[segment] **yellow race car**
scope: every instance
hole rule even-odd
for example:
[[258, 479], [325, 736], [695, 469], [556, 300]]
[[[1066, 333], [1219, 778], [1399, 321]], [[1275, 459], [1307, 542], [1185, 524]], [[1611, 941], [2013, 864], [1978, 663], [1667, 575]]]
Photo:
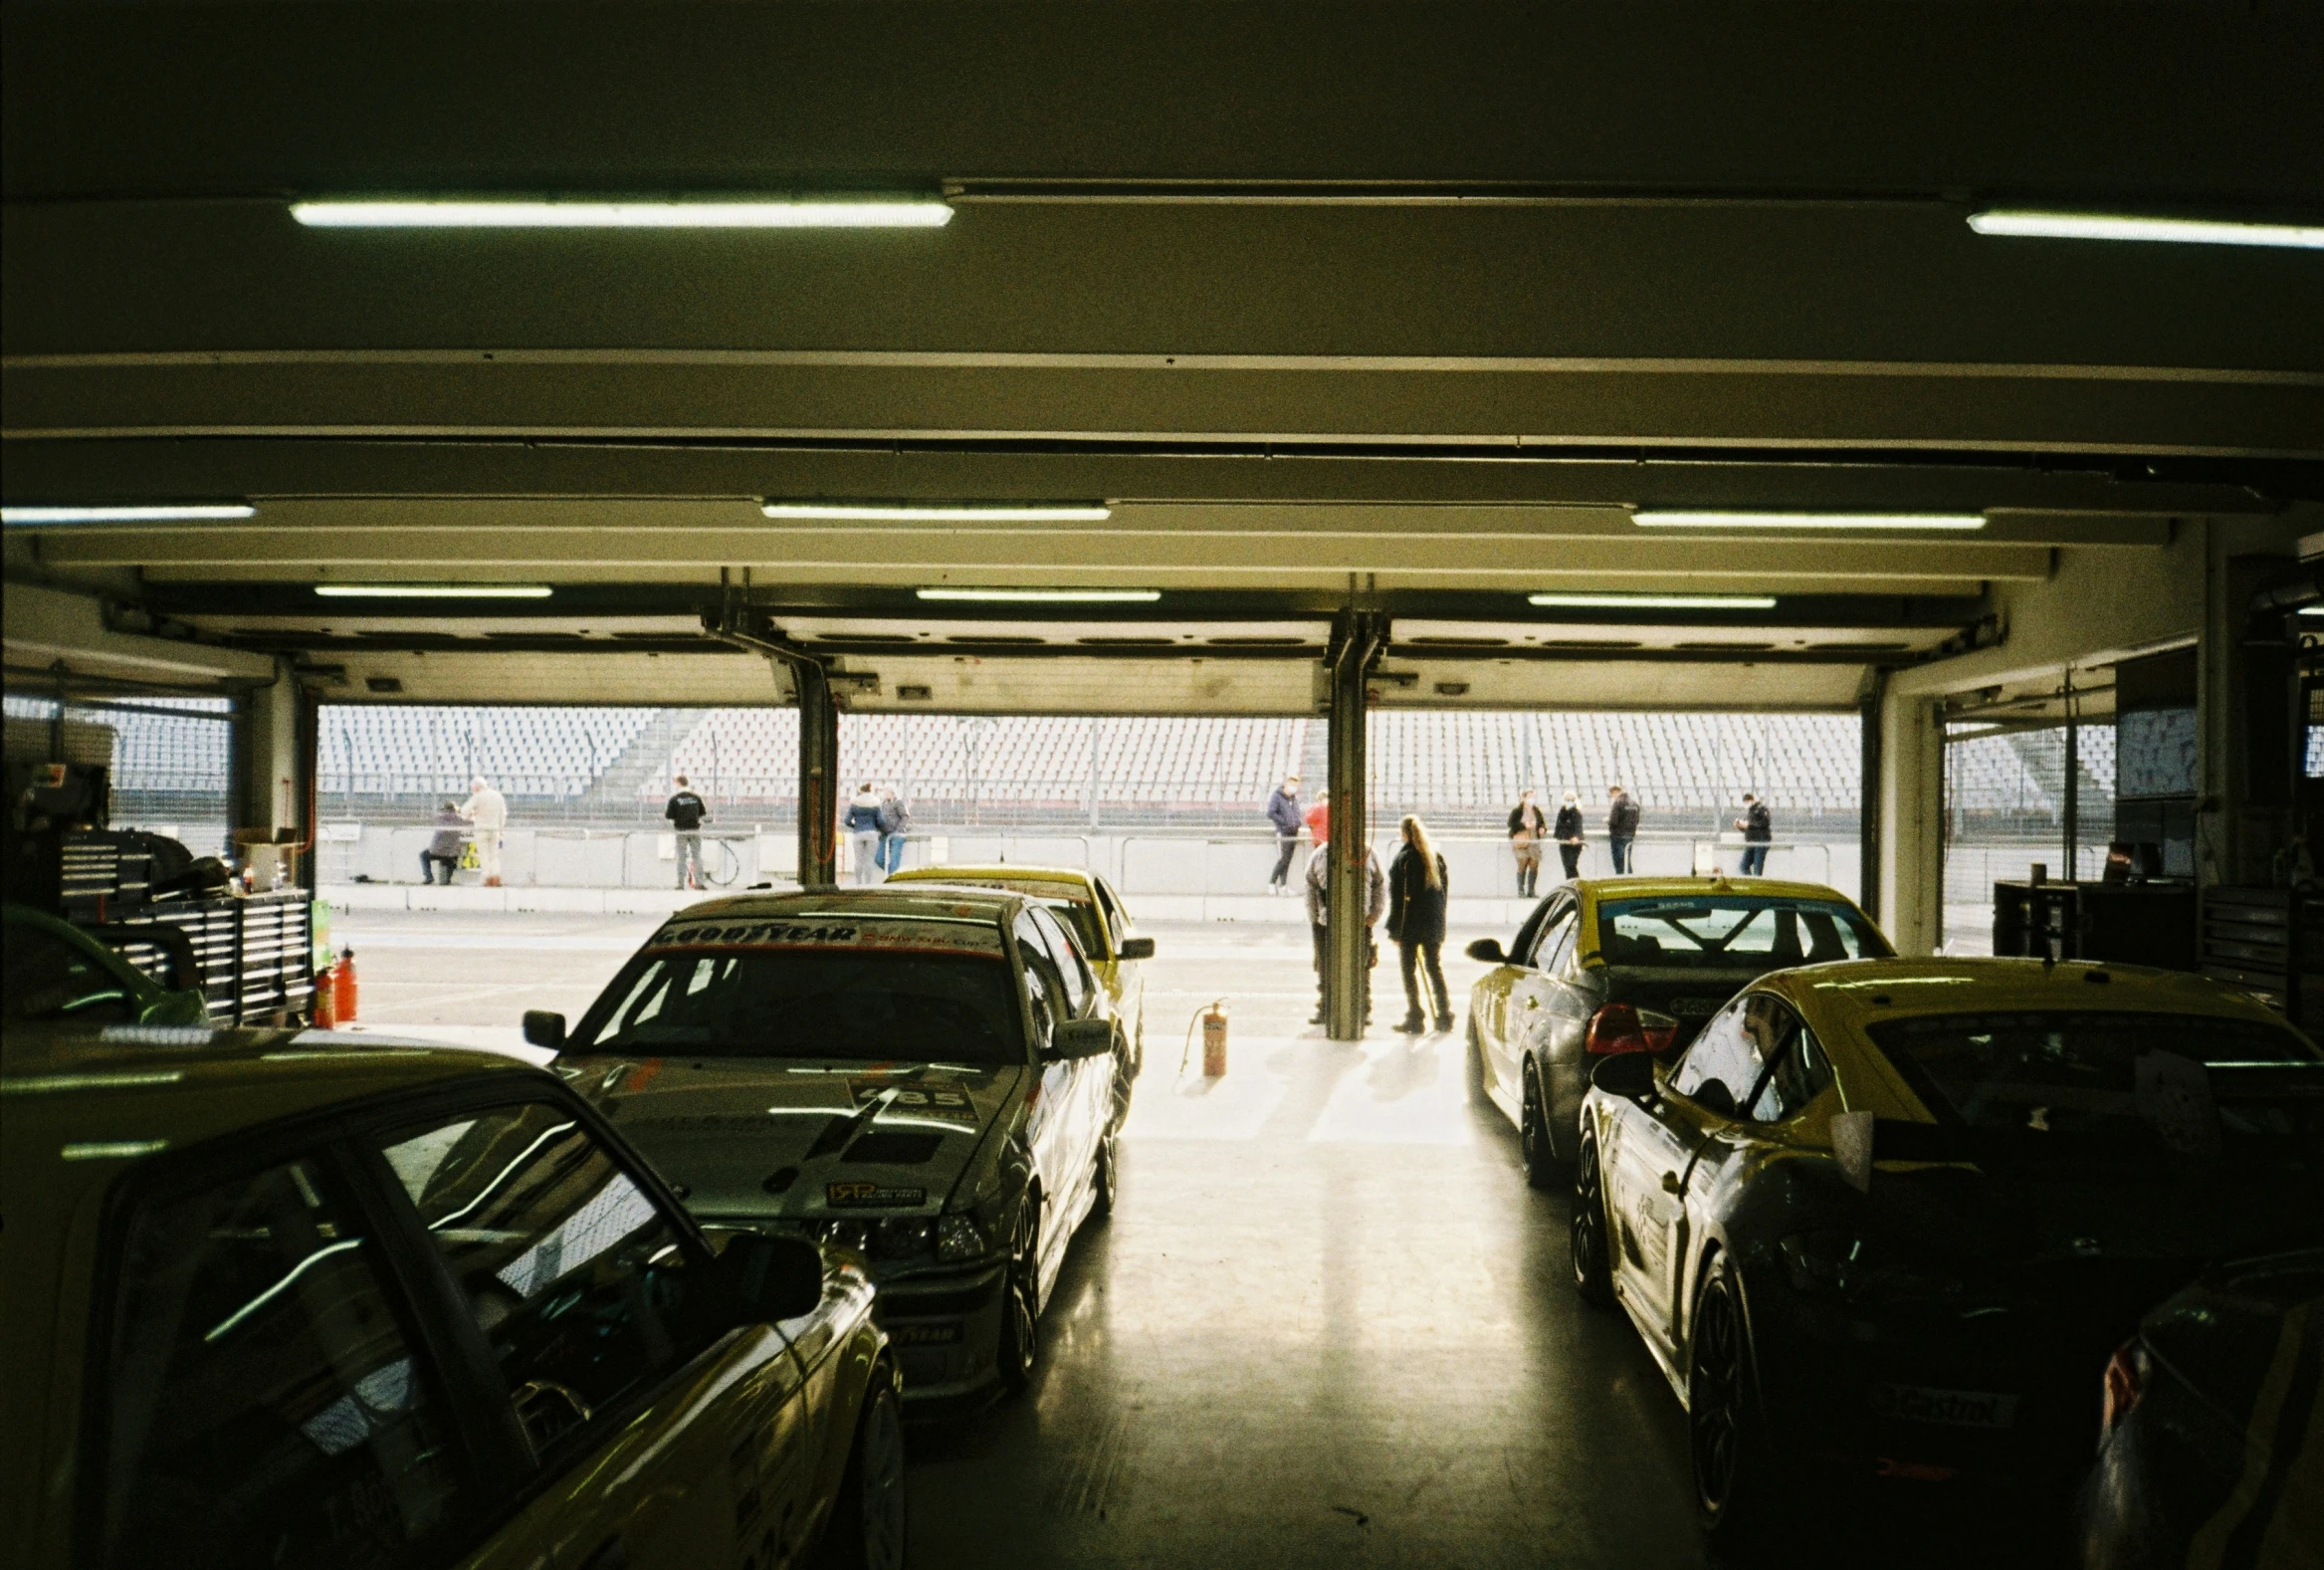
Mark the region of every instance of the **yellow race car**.
[[1144, 1066], [1144, 972], [1140, 962], [1154, 957], [1155, 940], [1133, 935], [1133, 924], [1122, 901], [1104, 877], [1084, 869], [1006, 864], [919, 866], [893, 873], [888, 881], [931, 882], [1004, 889], [1031, 897], [1062, 917], [1109, 998], [1113, 1017], [1121, 1020], [1130, 1051], [1129, 1076], [1134, 1079]]
[[1894, 952], [1869, 918], [1839, 891], [1818, 884], [1719, 876], [1583, 879], [1561, 886], [1542, 899], [1507, 948], [1490, 938], [1469, 944], [1467, 954], [1495, 966], [1471, 990], [1466, 1067], [1472, 1100], [1489, 1100], [1520, 1127], [1527, 1178], [1537, 1187], [1560, 1186], [1576, 1148], [1578, 1111], [1587, 1084], [1590, 1037], [1615, 1017], [1640, 1020], [1660, 1050], [1684, 1046], [1698, 1027], [1754, 977], [1802, 964], [1887, 956]]
[[17, 1373], [0, 1386], [0, 1536], [20, 1567], [462, 1566], [527, 1570], [545, 1564], [691, 1570], [797, 1564], [819, 1544], [851, 1566], [900, 1567], [905, 1531], [899, 1385], [867, 1275], [803, 1239], [704, 1233], [635, 1151], [554, 1075], [476, 1051], [321, 1042], [312, 1035], [125, 1023], [99, 1030], [25, 1026], [1, 1037], [0, 1307]]
[[1672, 1058], [1629, 1021], [1601, 1033], [1574, 1172], [1571, 1254], [1577, 1288], [1588, 1302], [1621, 1304], [1687, 1410], [1699, 1514], [1712, 1535], [1787, 1539], [1840, 1477], [1959, 1489], [2056, 1511], [2089, 1461], [2104, 1370], [2146, 1311], [2218, 1260], [2316, 1242], [2324, 1229], [2324, 1053], [2254, 999], [2200, 977], [2108, 965], [1969, 959], [1851, 963], [1792, 969], [1755, 981]]

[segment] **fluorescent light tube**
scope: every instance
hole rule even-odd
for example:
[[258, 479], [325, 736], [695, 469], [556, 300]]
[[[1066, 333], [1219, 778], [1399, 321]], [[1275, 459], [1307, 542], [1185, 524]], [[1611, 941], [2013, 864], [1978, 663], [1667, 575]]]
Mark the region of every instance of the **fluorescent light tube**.
[[326, 583], [314, 586], [317, 596], [333, 598], [497, 598], [539, 599], [550, 597], [552, 589], [549, 585], [466, 583], [449, 584], [405, 583]]
[[1016, 602], [1052, 603], [1151, 603], [1161, 599], [1161, 591], [1152, 589], [1065, 588], [973, 588], [922, 587], [917, 590], [917, 597], [925, 601]]
[[2312, 604], [2298, 608], [2297, 614], [2308, 617], [2324, 617], [2324, 604]]
[[291, 213], [301, 225], [322, 228], [418, 228], [648, 229], [934, 228], [948, 224], [952, 209], [940, 199], [866, 199], [604, 201], [454, 199], [302, 201], [292, 204]]
[[1537, 607], [1641, 609], [1764, 610], [1776, 608], [1777, 600], [1774, 596], [1735, 594], [1695, 594], [1548, 592], [1528, 595], [1528, 603]]
[[800, 501], [762, 503], [761, 512], [768, 519], [893, 522], [1103, 522], [1111, 517], [1111, 508], [1102, 503], [1044, 504], [960, 504], [896, 502], [862, 503]]
[[2164, 242], [2310, 249], [2324, 249], [2324, 226], [1993, 208], [1970, 215], [1968, 225], [1982, 235], [2145, 242]]
[[28, 506], [0, 507], [0, 524], [15, 526], [237, 520], [253, 518], [257, 510], [248, 504], [151, 505]]
[[1655, 510], [1639, 510], [1632, 515], [1636, 526], [1652, 528], [1948, 531], [1974, 531], [1986, 528], [1986, 518], [1977, 514], [1863, 514], [1728, 511]]

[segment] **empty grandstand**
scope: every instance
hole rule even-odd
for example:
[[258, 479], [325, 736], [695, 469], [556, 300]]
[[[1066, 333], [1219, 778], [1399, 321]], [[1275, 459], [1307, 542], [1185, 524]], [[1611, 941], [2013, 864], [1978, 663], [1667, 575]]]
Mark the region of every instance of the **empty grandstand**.
[[1994, 882], [2027, 878], [2036, 863], [2056, 878], [2100, 877], [2113, 831], [2116, 779], [2116, 738], [2111, 720], [2075, 726], [2074, 849], [2069, 863], [2066, 845], [2067, 729], [2061, 725], [2011, 729], [1958, 723], [1949, 728], [1944, 755], [1945, 820], [1945, 951], [1954, 954], [1990, 954]]
[[[159, 830], [186, 841], [199, 855], [222, 854], [227, 845], [231, 772], [230, 699], [138, 697], [100, 703], [75, 702], [64, 705], [61, 716], [71, 725], [100, 727], [111, 732], [111, 825]], [[51, 700], [11, 694], [5, 701], [13, 751], [21, 726], [43, 726], [59, 717], [59, 706]]]
[[[788, 708], [592, 709], [331, 706], [323, 709], [318, 752], [325, 818], [414, 823], [481, 774], [509, 795], [518, 818], [543, 824], [653, 825], [678, 774], [711, 802], [715, 822], [785, 825], [796, 808], [797, 712]], [[1698, 834], [1721, 829], [1745, 789], [1756, 790], [1778, 809], [1779, 833], [1853, 838], [1861, 739], [1855, 716], [1386, 711], [1371, 716], [1370, 755], [1376, 812], [1423, 812], [1445, 829], [1494, 832], [1522, 787], [1582, 793], [1594, 821], [1609, 784], [1625, 784], [1647, 813], [1647, 831]], [[1264, 832], [1258, 809], [1284, 773], [1302, 772], [1310, 798], [1325, 787], [1325, 722], [1316, 719], [844, 715], [841, 720], [842, 784], [881, 783], [911, 802], [917, 826], [1160, 827]]]

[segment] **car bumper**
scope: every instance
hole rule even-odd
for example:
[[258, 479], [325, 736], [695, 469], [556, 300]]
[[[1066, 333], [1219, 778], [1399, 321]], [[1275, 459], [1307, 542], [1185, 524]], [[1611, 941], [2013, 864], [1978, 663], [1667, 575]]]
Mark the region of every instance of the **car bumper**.
[[872, 1271], [880, 1286], [873, 1311], [889, 1337], [903, 1375], [905, 1400], [914, 1405], [958, 1402], [981, 1394], [996, 1384], [1005, 1264], [991, 1263], [967, 1271], [913, 1274], [882, 1280], [876, 1264]]

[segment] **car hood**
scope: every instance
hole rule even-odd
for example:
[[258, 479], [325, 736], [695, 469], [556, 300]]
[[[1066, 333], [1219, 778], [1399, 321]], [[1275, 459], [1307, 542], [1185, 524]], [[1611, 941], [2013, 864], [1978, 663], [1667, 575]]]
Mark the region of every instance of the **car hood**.
[[942, 1212], [987, 1136], [1020, 1095], [1025, 1068], [783, 1059], [635, 1058], [591, 1055], [561, 1057], [555, 1065], [675, 1185], [684, 1189], [689, 1208], [704, 1216], [799, 1219], [936, 1214]]

